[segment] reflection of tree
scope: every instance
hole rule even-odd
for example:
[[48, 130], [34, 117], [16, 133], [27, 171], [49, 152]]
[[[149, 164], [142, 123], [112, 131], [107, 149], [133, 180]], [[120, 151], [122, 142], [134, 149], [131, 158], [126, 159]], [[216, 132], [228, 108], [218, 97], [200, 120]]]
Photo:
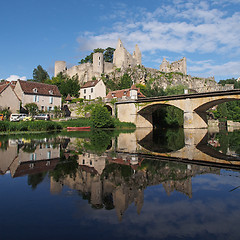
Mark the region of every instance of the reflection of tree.
[[111, 143], [111, 140], [113, 136], [113, 132], [111, 131], [97, 130], [93, 130], [91, 133], [90, 138], [90, 142], [86, 142], [84, 145], [84, 147], [85, 149], [97, 154], [100, 155], [106, 151]]
[[36, 144], [32, 141], [29, 143], [25, 143], [22, 149], [23, 152], [32, 153], [34, 153], [36, 149]]
[[45, 173], [40, 173], [36, 174], [28, 175], [28, 185], [30, 185], [34, 191], [35, 188], [36, 190], [37, 185], [41, 183], [44, 179], [47, 173], [48, 172], [43, 172]]
[[179, 129], [155, 129], [146, 137], [139, 142], [140, 145], [146, 149], [153, 152], [161, 152], [159, 153], [165, 152], [169, 152], [176, 151], [184, 147], [185, 143], [184, 142], [184, 132], [182, 128], [177, 128]]
[[219, 145], [217, 145], [216, 149], [221, 152], [225, 154], [227, 154], [229, 148], [232, 152], [233, 151], [238, 154], [240, 154], [240, 131], [229, 132], [223, 131], [222, 132], [216, 133], [214, 137], [214, 140], [217, 140], [219, 143]]
[[76, 176], [76, 172], [78, 167], [78, 163], [77, 161], [78, 157], [77, 155], [69, 156], [67, 160], [66, 159], [64, 154], [61, 154], [61, 160], [60, 162], [53, 171], [52, 171], [48, 174], [53, 177], [53, 178], [57, 183], [60, 179], [64, 179], [67, 176], [71, 176], [69, 177], [73, 178]]

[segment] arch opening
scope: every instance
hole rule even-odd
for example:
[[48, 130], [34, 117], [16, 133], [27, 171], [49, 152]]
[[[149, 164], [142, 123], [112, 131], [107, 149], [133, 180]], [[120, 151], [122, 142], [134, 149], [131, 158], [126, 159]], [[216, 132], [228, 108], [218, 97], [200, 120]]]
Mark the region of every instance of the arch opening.
[[105, 106], [112, 116], [112, 113], [113, 111], [111, 106], [107, 105], [105, 105]]
[[164, 104], [152, 104], [154, 105], [146, 106], [145, 108], [138, 112], [138, 113], [151, 123], [153, 126], [153, 128], [175, 128], [182, 127], [183, 125], [184, 117], [183, 119], [183, 114], [184, 114], [182, 110], [172, 105]]

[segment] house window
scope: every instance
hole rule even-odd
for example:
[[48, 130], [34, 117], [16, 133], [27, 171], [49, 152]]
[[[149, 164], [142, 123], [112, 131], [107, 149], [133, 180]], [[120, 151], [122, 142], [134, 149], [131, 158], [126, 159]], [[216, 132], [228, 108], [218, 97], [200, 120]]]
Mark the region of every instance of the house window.
[[82, 163], [83, 164], [85, 164], [85, 160], [83, 158]]
[[33, 91], [35, 93], [37, 93], [38, 92], [37, 88], [34, 88]]
[[30, 161], [35, 161], [36, 159], [36, 153], [31, 153], [30, 156]]
[[35, 95], [33, 97], [33, 102], [39, 102], [39, 96]]
[[50, 104], [54, 103], [53, 102], [53, 98], [54, 97], [50, 96], [49, 101]]
[[89, 101], [91, 99], [91, 95], [89, 95]]
[[84, 96], [84, 99], [86, 99], [86, 96]]
[[51, 159], [51, 151], [48, 151], [47, 154], [47, 159]]
[[53, 90], [49, 90], [49, 94], [53, 95]]
[[41, 110], [44, 111], [44, 106], [41, 106]]
[[93, 88], [91, 88], [91, 93], [93, 93]]
[[92, 160], [90, 160], [90, 165], [92, 165]]
[[84, 94], [86, 94], [86, 89], [84, 89]]
[[50, 105], [48, 108], [48, 111], [51, 111], [52, 109], [52, 107]]

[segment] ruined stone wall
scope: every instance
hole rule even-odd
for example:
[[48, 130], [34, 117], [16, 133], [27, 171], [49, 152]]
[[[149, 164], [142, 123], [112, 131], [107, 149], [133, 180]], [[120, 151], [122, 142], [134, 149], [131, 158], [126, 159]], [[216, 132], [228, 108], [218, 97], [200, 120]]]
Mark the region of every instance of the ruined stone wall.
[[160, 66], [160, 71], [168, 73], [171, 72], [179, 72], [185, 75], [187, 74], [187, 68], [186, 59], [184, 56], [183, 58], [177, 61], [171, 63], [171, 65], [164, 57], [163, 61]]

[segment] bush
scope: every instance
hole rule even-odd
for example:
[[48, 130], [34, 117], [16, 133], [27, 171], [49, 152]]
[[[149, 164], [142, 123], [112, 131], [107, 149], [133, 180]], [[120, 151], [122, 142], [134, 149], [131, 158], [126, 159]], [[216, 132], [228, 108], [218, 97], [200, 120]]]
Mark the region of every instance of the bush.
[[0, 121], [0, 131], [7, 131], [8, 127], [8, 122], [2, 121]]
[[92, 112], [91, 118], [90, 118], [92, 122], [93, 127], [98, 128], [111, 128], [115, 126], [114, 123], [114, 121], [106, 107], [100, 105], [96, 105]]

